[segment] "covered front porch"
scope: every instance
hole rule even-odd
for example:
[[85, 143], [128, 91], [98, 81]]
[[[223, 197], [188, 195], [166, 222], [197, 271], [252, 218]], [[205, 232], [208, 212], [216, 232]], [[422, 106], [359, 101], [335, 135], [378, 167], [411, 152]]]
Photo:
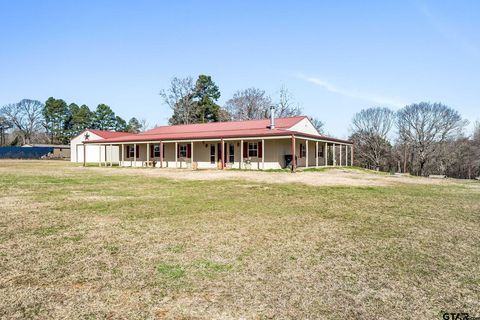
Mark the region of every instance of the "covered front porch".
[[[329, 166], [351, 166], [353, 162], [353, 144], [292, 135], [283, 137], [260, 137], [211, 139], [207, 140], [145, 141], [114, 143], [99, 143], [101, 152], [105, 154], [100, 157], [99, 166], [113, 166], [167, 168], [212, 169], [225, 169], [223, 168], [262, 170], [290, 168], [294, 170], [298, 168], [311, 168]], [[114, 148], [118, 148], [119, 159], [114, 159]]]

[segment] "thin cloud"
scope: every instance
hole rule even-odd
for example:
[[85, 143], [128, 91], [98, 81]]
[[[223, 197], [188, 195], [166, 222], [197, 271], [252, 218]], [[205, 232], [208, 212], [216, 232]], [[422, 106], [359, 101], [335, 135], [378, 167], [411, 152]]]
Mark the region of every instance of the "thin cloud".
[[419, 2], [419, 10], [423, 15], [432, 27], [446, 39], [453, 43], [453, 44], [461, 47], [467, 52], [472, 55], [477, 56], [479, 55], [479, 48], [469, 39], [463, 34], [454, 28], [447, 20], [443, 19], [432, 11], [426, 2]]
[[363, 100], [375, 103], [376, 104], [393, 106], [398, 107], [402, 107], [406, 105], [404, 102], [393, 98], [385, 97], [374, 94], [359, 91], [355, 90], [351, 90], [339, 87], [333, 84], [321, 79], [313, 77], [309, 77], [301, 76], [302, 79], [318, 86], [330, 92], [351, 98]]

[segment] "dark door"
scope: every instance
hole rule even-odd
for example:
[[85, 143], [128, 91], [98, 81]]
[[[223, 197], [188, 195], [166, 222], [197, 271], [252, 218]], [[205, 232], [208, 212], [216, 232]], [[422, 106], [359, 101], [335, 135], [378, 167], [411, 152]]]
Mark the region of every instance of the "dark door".
[[229, 144], [229, 163], [233, 164], [234, 162], [234, 144]]
[[210, 147], [210, 156], [211, 164], [215, 164], [215, 158], [216, 154], [215, 150], [216, 152], [215, 144], [211, 144]]

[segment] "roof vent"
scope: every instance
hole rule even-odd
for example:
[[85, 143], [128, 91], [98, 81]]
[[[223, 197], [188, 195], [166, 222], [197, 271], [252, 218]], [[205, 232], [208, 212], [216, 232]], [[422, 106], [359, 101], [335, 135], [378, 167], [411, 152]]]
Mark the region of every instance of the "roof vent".
[[269, 128], [271, 129], [275, 129], [275, 106], [271, 106], [270, 109], [270, 124]]

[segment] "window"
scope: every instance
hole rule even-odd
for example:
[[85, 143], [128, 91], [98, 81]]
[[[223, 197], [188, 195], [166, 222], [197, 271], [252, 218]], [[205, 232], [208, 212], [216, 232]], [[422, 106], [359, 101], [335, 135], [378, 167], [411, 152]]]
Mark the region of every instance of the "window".
[[154, 151], [153, 153], [154, 157], [160, 157], [160, 146], [161, 145], [158, 144], [154, 145]]
[[305, 157], [306, 157], [306, 146], [304, 144], [300, 144], [300, 158]]
[[215, 150], [215, 146], [216, 145], [212, 144], [210, 146], [210, 158], [211, 164], [215, 164], [215, 157], [216, 153]]
[[187, 145], [183, 144], [181, 145], [179, 145], [179, 157], [182, 158], [186, 158], [187, 156]]
[[130, 158], [134, 158], [134, 147], [132, 146], [127, 146], [128, 148], [128, 157]]
[[318, 151], [318, 152], [317, 156], [319, 157], [323, 157], [323, 148], [324, 148], [323, 146], [319, 146]]
[[256, 142], [249, 142], [248, 145], [248, 156], [251, 157], [257, 157], [258, 155], [258, 143]]

